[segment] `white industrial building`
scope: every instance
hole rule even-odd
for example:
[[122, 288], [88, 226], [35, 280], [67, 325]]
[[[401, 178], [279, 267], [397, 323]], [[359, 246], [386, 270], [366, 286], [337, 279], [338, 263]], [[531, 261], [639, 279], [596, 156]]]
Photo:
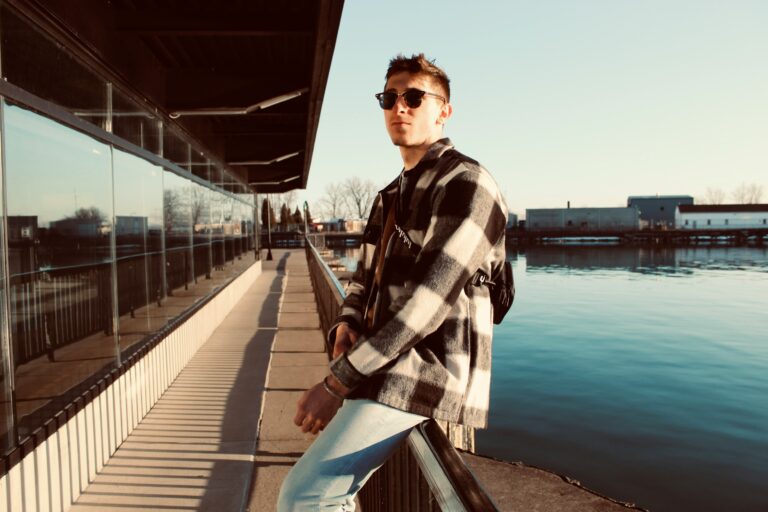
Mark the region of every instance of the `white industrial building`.
[[730, 204], [728, 205], [679, 205], [676, 210], [675, 217], [675, 228], [680, 229], [712, 230], [733, 229], [753, 229], [768, 228], [768, 204]]

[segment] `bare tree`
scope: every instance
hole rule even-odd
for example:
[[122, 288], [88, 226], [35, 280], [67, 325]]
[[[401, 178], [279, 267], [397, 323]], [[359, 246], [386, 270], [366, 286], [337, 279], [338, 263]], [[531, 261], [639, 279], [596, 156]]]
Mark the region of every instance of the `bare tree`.
[[107, 216], [98, 208], [94, 206], [90, 207], [82, 207], [76, 210], [73, 216], [68, 216], [65, 218], [73, 218], [81, 220], [91, 220], [95, 221], [104, 222], [107, 220]]
[[733, 192], [732, 196], [736, 203], [743, 204], [756, 204], [761, 202], [763, 194], [763, 186], [755, 183], [742, 183]]
[[167, 189], [163, 191], [164, 195], [163, 205], [164, 221], [166, 233], [172, 232], [181, 208], [181, 199], [177, 191]]
[[209, 229], [209, 209], [207, 189], [195, 186], [192, 189], [192, 202], [191, 206], [192, 222], [193, 228], [195, 232], [204, 232]]
[[341, 218], [346, 215], [345, 192], [342, 186], [337, 184], [329, 184], [325, 189], [324, 196], [319, 200], [317, 209], [320, 211], [321, 216], [328, 220]]
[[726, 194], [724, 190], [720, 188], [708, 187], [705, 194], [703, 202], [710, 205], [716, 205], [725, 204]]
[[344, 193], [344, 199], [350, 212], [358, 218], [366, 218], [372, 205], [373, 200], [376, 194], [376, 188], [372, 181], [368, 180], [363, 180], [358, 177], [353, 177], [348, 179], [341, 185]]

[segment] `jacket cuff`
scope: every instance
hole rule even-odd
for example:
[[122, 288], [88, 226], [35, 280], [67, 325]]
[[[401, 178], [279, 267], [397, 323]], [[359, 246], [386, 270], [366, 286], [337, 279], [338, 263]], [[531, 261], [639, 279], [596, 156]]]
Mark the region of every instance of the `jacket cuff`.
[[366, 379], [366, 376], [358, 371], [349, 361], [346, 354], [343, 353], [330, 363], [330, 370], [334, 377], [346, 387], [352, 389], [356, 388], [360, 384]]
[[339, 316], [337, 318], [335, 323], [343, 321], [347, 322], [350, 326], [356, 330], [361, 333], [362, 329], [361, 328], [363, 324], [363, 314], [358, 309], [348, 306], [342, 306]]
[[331, 328], [329, 329], [326, 337], [328, 342], [332, 347], [335, 341], [336, 330], [341, 323], [346, 323], [354, 330], [359, 334], [362, 334], [360, 324], [355, 316], [349, 315], [339, 315], [334, 322]]

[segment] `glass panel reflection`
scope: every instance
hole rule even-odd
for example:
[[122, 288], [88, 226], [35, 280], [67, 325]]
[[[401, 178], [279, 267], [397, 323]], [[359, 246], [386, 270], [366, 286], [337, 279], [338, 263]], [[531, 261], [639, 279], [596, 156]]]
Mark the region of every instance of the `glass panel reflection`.
[[[165, 234], [166, 260], [166, 277], [167, 295], [172, 296], [180, 289], [187, 290], [192, 272], [192, 219], [191, 198], [192, 182], [171, 172], [166, 170], [163, 179], [163, 210]], [[176, 312], [172, 311], [172, 317]]]
[[113, 94], [112, 121], [112, 130], [114, 134], [126, 140], [155, 154], [159, 154], [160, 146], [160, 135], [159, 120], [125, 96], [119, 89], [114, 89]]
[[181, 139], [172, 128], [165, 128], [163, 131], [163, 158], [178, 165], [180, 167], [190, 171], [191, 166], [190, 157], [191, 159], [190, 145]]
[[211, 219], [210, 202], [211, 190], [201, 185], [194, 183], [192, 186], [192, 211], [194, 258], [194, 276], [195, 280], [201, 278], [206, 279], [210, 279], [212, 270], [211, 261]]
[[225, 239], [225, 261], [230, 262], [234, 260], [234, 238], [235, 238], [233, 217], [234, 203], [233, 199], [229, 196], [223, 195], [222, 200], [224, 233]]
[[63, 404], [86, 383], [113, 366], [116, 360], [116, 347], [113, 323], [111, 240], [113, 215], [110, 147], [16, 105], [6, 104], [5, 115], [6, 198], [8, 219], [10, 326], [15, 374], [17, 423], [20, 437], [26, 436], [39, 422], [35, 417]]
[[106, 82], [100, 78], [71, 56], [58, 44], [44, 36], [3, 5], [0, 17], [0, 32], [3, 41], [0, 47], [3, 77], [11, 83], [69, 110], [79, 117], [100, 127], [105, 129], [107, 108]]
[[[7, 369], [12, 367], [10, 360], [10, 344], [7, 313], [6, 288], [8, 284], [5, 273], [5, 266], [0, 264], [0, 455], [7, 453], [12, 446], [12, 439], [4, 433], [12, 432], [14, 419], [13, 415], [11, 379]], [[0, 241], [3, 237], [4, 223], [0, 221]], [[4, 251], [0, 243], [0, 258], [4, 258]], [[2, 195], [0, 195], [0, 216], [2, 211]], [[4, 108], [0, 104], [0, 109]]]
[[215, 270], [224, 270], [225, 254], [224, 222], [225, 208], [225, 197], [220, 191], [211, 191], [211, 227], [212, 249], [212, 263]]
[[120, 346], [122, 350], [141, 340], [145, 335], [161, 328], [165, 320], [156, 310], [163, 297], [163, 265], [162, 242], [163, 207], [163, 169], [142, 159], [119, 150], [114, 150], [113, 159], [115, 191], [115, 239], [116, 243], [119, 327]]

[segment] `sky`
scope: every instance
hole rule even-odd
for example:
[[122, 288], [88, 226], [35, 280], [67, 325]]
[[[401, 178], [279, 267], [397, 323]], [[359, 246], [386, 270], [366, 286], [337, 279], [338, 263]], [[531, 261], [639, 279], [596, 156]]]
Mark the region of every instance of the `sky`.
[[628, 195], [690, 195], [704, 198], [707, 188], [720, 188], [729, 195], [741, 183], [757, 183], [764, 188], [763, 202], [768, 202], [768, 4], [763, 0], [683, 0], [401, 1], [377, 2], [346, 0], [324, 99], [307, 189], [298, 191], [298, 199], [316, 205], [326, 186], [356, 176], [371, 180], [379, 189], [391, 181], [403, 168], [399, 153], [386, 134], [382, 113], [372, 95], [382, 90], [388, 61], [393, 55], [423, 52], [449, 73], [454, 113], [444, 132], [461, 152], [475, 158], [491, 172], [506, 198], [510, 211], [524, 216], [525, 208], [599, 206], [625, 206]]

